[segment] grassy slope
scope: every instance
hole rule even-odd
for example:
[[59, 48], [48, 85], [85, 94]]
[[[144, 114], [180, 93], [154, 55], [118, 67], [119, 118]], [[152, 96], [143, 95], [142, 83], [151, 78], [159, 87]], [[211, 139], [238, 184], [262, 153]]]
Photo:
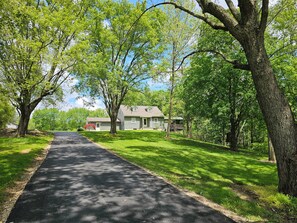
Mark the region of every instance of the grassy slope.
[[[172, 140], [164, 140], [164, 132], [150, 131], [121, 131], [118, 135], [112, 136], [105, 132], [82, 132], [83, 135], [105, 146], [118, 154], [135, 163], [148, 169], [169, 180], [174, 184], [187, 189], [204, 196], [213, 201], [243, 216], [255, 221], [262, 221], [267, 218], [271, 222], [280, 222], [283, 216], [294, 216], [297, 212], [297, 199], [293, 199], [277, 193], [277, 174], [275, 164], [261, 162], [260, 159], [265, 159], [265, 156], [249, 151], [232, 152], [227, 150], [223, 147], [211, 144], [186, 139], [179, 135], [175, 135]], [[239, 196], [235, 189], [240, 192], [244, 196]]]
[[4, 193], [7, 188], [16, 180], [20, 178], [26, 169], [32, 165], [34, 159], [40, 154], [53, 138], [52, 136], [28, 136], [24, 138], [16, 138], [0, 137], [0, 204], [4, 198]]

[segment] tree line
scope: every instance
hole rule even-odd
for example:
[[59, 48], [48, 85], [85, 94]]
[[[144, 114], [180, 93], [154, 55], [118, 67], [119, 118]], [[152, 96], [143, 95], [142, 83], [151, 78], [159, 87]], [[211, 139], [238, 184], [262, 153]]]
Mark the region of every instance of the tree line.
[[89, 110], [85, 108], [73, 108], [66, 111], [61, 111], [56, 108], [47, 108], [43, 109], [39, 109], [34, 112], [30, 121], [30, 127], [34, 129], [43, 130], [49, 131], [50, 130], [71, 131], [76, 130], [85, 126], [87, 117], [108, 117], [105, 110], [103, 109]]

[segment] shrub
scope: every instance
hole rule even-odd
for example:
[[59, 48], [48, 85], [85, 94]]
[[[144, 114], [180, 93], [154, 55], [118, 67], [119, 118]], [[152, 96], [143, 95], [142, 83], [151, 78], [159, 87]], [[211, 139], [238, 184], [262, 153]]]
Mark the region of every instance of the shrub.
[[96, 128], [95, 124], [86, 124], [84, 127], [84, 129], [89, 130], [95, 130]]

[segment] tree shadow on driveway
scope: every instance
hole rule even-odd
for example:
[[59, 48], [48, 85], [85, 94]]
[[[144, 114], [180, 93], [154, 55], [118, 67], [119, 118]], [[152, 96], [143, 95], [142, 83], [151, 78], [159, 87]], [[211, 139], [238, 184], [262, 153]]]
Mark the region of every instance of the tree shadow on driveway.
[[123, 222], [131, 223], [138, 222], [174, 222], [186, 223], [199, 222], [203, 223], [214, 222], [234, 222], [218, 212], [207, 207], [180, 192], [175, 188], [160, 179], [98, 147], [75, 133], [56, 133], [55, 139], [45, 161], [31, 179], [8, 218], [7, 222], [102, 222], [106, 223]]

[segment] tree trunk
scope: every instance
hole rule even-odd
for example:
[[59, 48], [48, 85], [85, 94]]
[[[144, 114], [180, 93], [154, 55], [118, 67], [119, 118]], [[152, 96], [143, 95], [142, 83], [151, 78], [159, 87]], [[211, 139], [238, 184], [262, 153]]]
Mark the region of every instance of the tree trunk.
[[117, 132], [117, 116], [118, 112], [114, 109], [113, 110], [110, 114], [111, 123], [110, 134], [115, 135]]
[[172, 118], [173, 100], [174, 87], [175, 83], [175, 61], [176, 49], [176, 45], [174, 41], [173, 40], [172, 49], [172, 59], [171, 75], [170, 79], [171, 83], [170, 93], [169, 106], [168, 123], [166, 135], [166, 138], [170, 138], [170, 133]]
[[236, 151], [238, 150], [238, 145], [237, 147], [238, 141], [238, 127], [236, 121], [231, 116], [230, 123], [230, 149]]
[[293, 115], [289, 104], [285, 96], [278, 86], [275, 76], [264, 46], [264, 40], [261, 41], [257, 35], [252, 38], [251, 36], [244, 41], [242, 44], [244, 48], [252, 74], [253, 79], [257, 93], [257, 99], [263, 114], [265, 122], [275, 150], [279, 180], [279, 192], [297, 197], [297, 152], [296, 133]]
[[191, 117], [188, 116], [187, 119], [187, 138], [193, 138], [192, 129], [192, 121]]
[[17, 136], [19, 137], [23, 137], [27, 134], [29, 121], [30, 120], [30, 116], [32, 112], [29, 108], [25, 107], [24, 107], [20, 109], [20, 118], [18, 127], [17, 132]]
[[276, 160], [274, 149], [270, 138], [268, 135], [268, 160], [273, 162], [277, 161]]

